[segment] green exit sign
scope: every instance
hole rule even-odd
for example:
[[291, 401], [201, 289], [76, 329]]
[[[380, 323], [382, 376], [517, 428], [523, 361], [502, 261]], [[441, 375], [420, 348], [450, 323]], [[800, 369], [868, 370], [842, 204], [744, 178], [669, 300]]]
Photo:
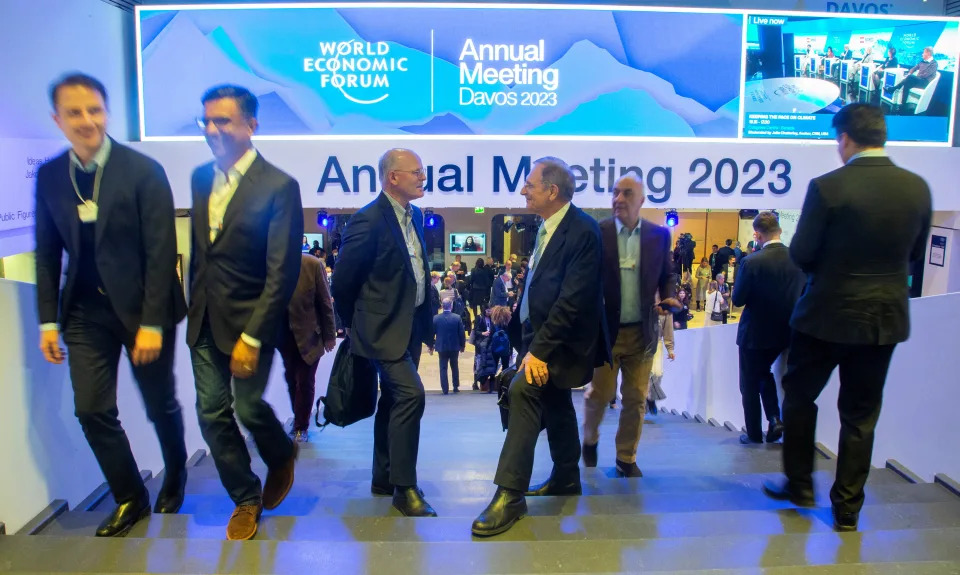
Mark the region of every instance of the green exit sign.
[[485, 208], [483, 207], [475, 207], [475, 214], [484, 214], [485, 212]]

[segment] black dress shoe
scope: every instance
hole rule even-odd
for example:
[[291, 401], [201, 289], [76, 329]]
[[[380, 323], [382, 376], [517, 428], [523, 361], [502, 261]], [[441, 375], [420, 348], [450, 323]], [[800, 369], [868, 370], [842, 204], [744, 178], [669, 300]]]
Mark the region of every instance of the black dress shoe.
[[436, 517], [437, 515], [435, 511], [424, 498], [423, 493], [419, 488], [415, 486], [409, 487], [397, 487], [393, 496], [393, 506], [402, 513], [405, 517]]
[[185, 487], [187, 479], [187, 472], [184, 470], [179, 473], [169, 476], [165, 476], [163, 484], [156, 501], [153, 512], [163, 514], [176, 514], [180, 509], [184, 500]]
[[782, 500], [789, 501], [795, 505], [801, 507], [816, 507], [813, 490], [796, 490], [791, 488], [787, 480], [776, 481], [768, 480], [764, 480], [762, 489], [767, 496], [777, 500]]
[[392, 496], [394, 493], [394, 486], [388, 483], [382, 484], [376, 482], [372, 482], [371, 487], [371, 494], [379, 496]]
[[551, 477], [541, 484], [531, 488], [523, 494], [528, 497], [535, 496], [557, 496], [582, 495], [582, 484], [578, 475], [576, 479], [568, 481], [558, 481]]
[[582, 451], [582, 457], [584, 466], [589, 468], [596, 467], [598, 462], [598, 444], [591, 445], [587, 444], [583, 444]]
[[747, 434], [741, 434], [739, 439], [740, 443], [745, 445], [752, 444], [762, 444], [764, 440], [760, 439], [756, 439], [752, 438]]
[[832, 510], [834, 522], [834, 529], [839, 532], [847, 532], [856, 531], [858, 527], [859, 512], [839, 512], [837, 508], [834, 506]]
[[639, 478], [644, 476], [636, 463], [627, 463], [617, 459], [615, 463], [615, 473], [617, 477], [634, 478]]
[[477, 536], [484, 537], [496, 535], [507, 531], [520, 519], [526, 515], [527, 507], [524, 495], [519, 491], [498, 487], [493, 499], [483, 512], [475, 519], [472, 525], [472, 533]]
[[779, 418], [775, 418], [770, 421], [766, 437], [766, 443], [774, 443], [778, 441], [783, 437], [784, 429], [784, 424]]
[[96, 537], [121, 537], [127, 534], [136, 523], [150, 514], [150, 504], [149, 497], [145, 492], [143, 495], [133, 500], [119, 504], [115, 509], [99, 526], [96, 532]]

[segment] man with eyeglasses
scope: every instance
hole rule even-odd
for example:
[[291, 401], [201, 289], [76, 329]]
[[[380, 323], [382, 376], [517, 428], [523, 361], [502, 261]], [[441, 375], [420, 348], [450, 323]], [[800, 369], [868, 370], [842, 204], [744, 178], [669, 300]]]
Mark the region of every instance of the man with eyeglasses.
[[[165, 478], [153, 511], [159, 513], [177, 513], [183, 501], [187, 460], [181, 407], [177, 400], [173, 369], [176, 325], [187, 312], [182, 290], [176, 276], [176, 241], [172, 193], [164, 170], [157, 162], [107, 137], [107, 94], [101, 82], [84, 74], [72, 74], [58, 81], [50, 91], [55, 120], [72, 148], [39, 168], [36, 185], [36, 268], [41, 348], [46, 361], [57, 364], [68, 361], [77, 417], [118, 506], [98, 527], [96, 536], [122, 536], [150, 512], [150, 499], [118, 416], [117, 401], [118, 365], [122, 349], [126, 349], [136, 383], [159, 440], [165, 467]], [[62, 252], [69, 254], [65, 283], [61, 292]], [[70, 355], [59, 346], [60, 333]]]
[[[303, 219], [299, 185], [295, 180], [266, 161], [252, 145], [251, 138], [257, 128], [258, 99], [246, 89], [235, 86], [217, 86], [203, 95], [204, 116], [198, 120], [215, 160], [196, 169], [192, 177], [193, 213], [193, 252], [187, 342], [191, 348], [196, 387], [199, 423], [223, 484], [236, 506], [227, 526], [227, 539], [244, 540], [254, 537], [262, 510], [275, 508], [284, 500], [293, 483], [297, 448], [263, 397], [288, 305], [300, 273]], [[250, 433], [268, 470], [264, 485], [252, 470], [250, 455], [233, 413]]]
[[410, 202], [422, 197], [426, 176], [420, 158], [408, 149], [392, 149], [383, 154], [378, 165], [382, 192], [376, 199], [352, 216], [343, 233], [338, 264], [334, 270], [333, 293], [336, 310], [344, 324], [352, 353], [373, 360], [379, 373], [381, 392], [374, 423], [374, 452], [371, 492], [375, 495], [393, 496], [393, 506], [407, 517], [433, 517], [437, 515], [417, 485], [416, 468], [420, 434], [420, 425], [425, 403], [424, 389], [417, 371], [422, 348], [425, 343], [432, 354], [435, 338], [431, 307], [428, 262], [424, 245], [422, 211]]

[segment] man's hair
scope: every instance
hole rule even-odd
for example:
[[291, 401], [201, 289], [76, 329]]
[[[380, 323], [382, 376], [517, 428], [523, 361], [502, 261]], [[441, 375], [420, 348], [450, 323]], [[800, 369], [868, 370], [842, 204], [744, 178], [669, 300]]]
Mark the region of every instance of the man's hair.
[[51, 104], [55, 111], [60, 88], [71, 86], [82, 86], [100, 93], [105, 105], [109, 102], [106, 90], [104, 86], [100, 81], [93, 77], [82, 73], [70, 73], [59, 78], [56, 82], [51, 85], [50, 92]]
[[442, 299], [442, 307], [443, 311], [451, 311], [452, 309], [453, 303], [453, 299], [449, 297]]
[[892, 46], [888, 46], [888, 52], [893, 56], [895, 56], [897, 52], [896, 48]]
[[545, 185], [557, 185], [560, 196], [571, 202], [574, 196], [575, 180], [571, 169], [564, 161], [558, 158], [549, 156], [538, 159], [534, 163], [534, 167], [542, 164], [542, 180]]
[[757, 232], [766, 236], [775, 235], [781, 233], [781, 227], [780, 227], [777, 215], [770, 211], [762, 211], [753, 219], [753, 229]]
[[455, 282], [454, 278], [448, 276], [448, 277], [444, 278], [444, 288], [448, 288], [452, 287], [454, 280]]
[[732, 245], [733, 241], [732, 239], [728, 239], [725, 241], [725, 245], [728, 247]]
[[861, 103], [853, 103], [842, 108], [832, 117], [832, 126], [838, 136], [845, 133], [857, 146], [875, 148], [884, 146], [887, 138], [887, 130], [883, 110], [877, 106]]
[[433, 271], [430, 273], [431, 279], [437, 279], [441, 277], [441, 273], [437, 271]]
[[210, 101], [229, 98], [234, 99], [243, 116], [248, 119], [256, 119], [258, 114], [259, 104], [257, 97], [251, 93], [248, 89], [234, 85], [220, 85], [209, 89], [204, 94], [201, 99], [201, 103], [205, 104]]
[[934, 49], [932, 46], [928, 46], [924, 48], [924, 51], [928, 51], [932, 54], [931, 55], [934, 53]]
[[402, 148], [393, 148], [386, 151], [380, 158], [378, 164], [378, 172], [381, 185], [386, 182], [387, 174], [395, 169], [399, 155], [404, 152], [411, 152], [410, 150]]
[[713, 248], [717, 248], [720, 247], [716, 244], [713, 244], [712, 247]]

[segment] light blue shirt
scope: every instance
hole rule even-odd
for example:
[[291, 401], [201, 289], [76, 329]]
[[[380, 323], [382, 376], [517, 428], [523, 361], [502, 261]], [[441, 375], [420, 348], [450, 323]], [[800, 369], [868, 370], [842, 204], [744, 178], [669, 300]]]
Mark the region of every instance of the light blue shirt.
[[632, 230], [627, 228], [619, 219], [615, 219], [617, 235], [620, 276], [621, 307], [620, 324], [629, 324], [643, 321], [640, 305], [639, 267], [641, 254], [640, 249], [640, 220]]
[[69, 150], [69, 157], [72, 165], [87, 173], [94, 173], [98, 167], [104, 167], [108, 161], [112, 147], [111, 139], [105, 135], [103, 142], [98, 150], [87, 165], [83, 165], [73, 149]]
[[862, 158], [888, 157], [888, 154], [884, 148], [871, 148], [873, 149], [868, 149], [854, 155], [846, 162], [849, 164], [857, 159]]
[[415, 305], [419, 307], [425, 301], [426, 273], [425, 275], [421, 243], [412, 220], [413, 213], [410, 204], [405, 207], [390, 195], [384, 192], [392, 206], [405, 240], [407, 250], [411, 261], [412, 269], [417, 288]]

